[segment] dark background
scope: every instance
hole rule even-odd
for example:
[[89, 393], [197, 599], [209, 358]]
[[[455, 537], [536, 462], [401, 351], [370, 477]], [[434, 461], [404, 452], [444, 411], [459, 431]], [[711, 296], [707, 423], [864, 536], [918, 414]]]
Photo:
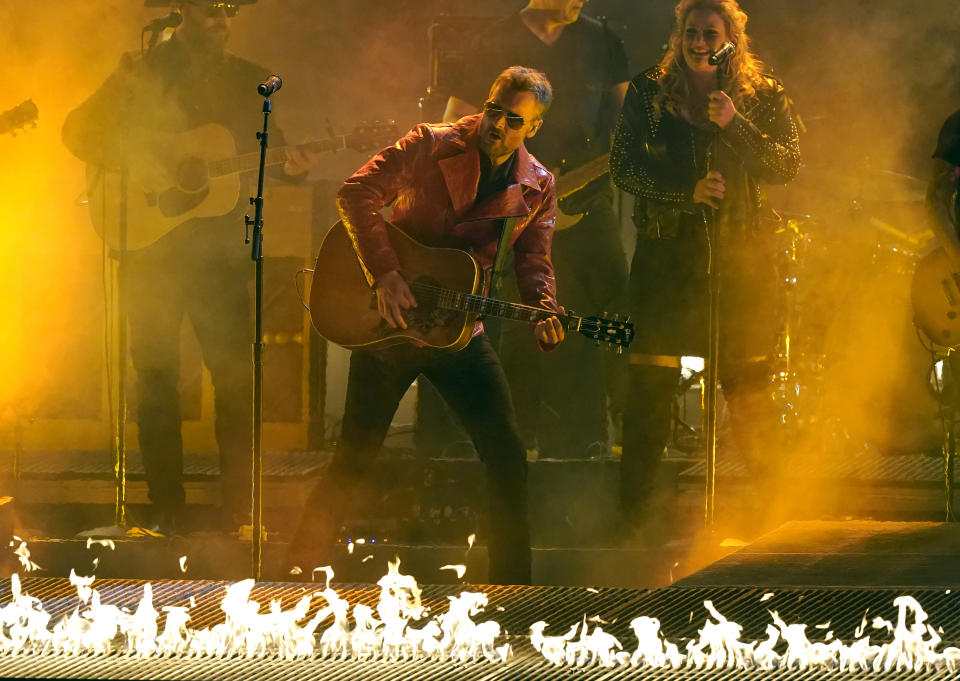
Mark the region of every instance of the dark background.
[[[924, 173], [939, 124], [958, 104], [956, 31], [960, 22], [960, 4], [952, 0], [928, 0], [919, 4], [893, 0], [746, 0], [741, 4], [751, 17], [748, 27], [757, 54], [785, 84], [807, 129], [803, 147], [805, 160], [896, 169], [914, 174]], [[286, 74], [286, 102], [277, 99], [291, 127], [322, 131], [327, 118], [342, 128], [362, 118], [394, 118], [404, 125], [421, 118], [416, 104], [430, 82], [430, 46], [427, 29], [437, 17], [503, 16], [524, 6], [523, 0], [323, 0], [263, 0], [255, 7], [245, 8], [235, 24], [234, 51], [252, 55]], [[585, 14], [604, 16], [623, 38], [634, 73], [658, 61], [672, 25], [674, 2], [661, 0], [594, 0], [586, 5]], [[256, 14], [258, 20], [247, 22], [243, 14]]]

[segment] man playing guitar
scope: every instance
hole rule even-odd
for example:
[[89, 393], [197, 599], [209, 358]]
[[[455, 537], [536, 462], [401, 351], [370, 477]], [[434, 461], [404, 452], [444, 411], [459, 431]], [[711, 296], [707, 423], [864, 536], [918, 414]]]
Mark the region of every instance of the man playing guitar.
[[[147, 246], [130, 239], [120, 278], [130, 330], [131, 355], [138, 379], [138, 433], [152, 508], [150, 524], [163, 533], [178, 532], [185, 506], [182, 466], [183, 452], [179, 385], [181, 328], [184, 315], [190, 317], [215, 389], [215, 431], [219, 449], [225, 527], [234, 530], [250, 521], [252, 374], [250, 367], [251, 308], [247, 286], [252, 270], [243, 235], [244, 192], [237, 185], [221, 210], [192, 218]], [[143, 55], [128, 54], [96, 92], [67, 116], [62, 133], [64, 143], [76, 156], [102, 173], [125, 174], [125, 185], [170, 185], [164, 161], [177, 134], [215, 124], [234, 140], [240, 151], [252, 152], [257, 148], [253, 133], [262, 125], [262, 101], [255, 89], [270, 71], [226, 51], [231, 24], [240, 6], [256, 0], [162, 2], [147, 0], [147, 6], [173, 5], [182, 13], [182, 24], [172, 36]], [[273, 176], [293, 182], [304, 177], [316, 156], [294, 149]], [[110, 186], [89, 189], [91, 204], [124, 206]], [[125, 209], [131, 238], [137, 228], [131, 195]], [[283, 147], [282, 133], [273, 129], [270, 142]], [[103, 208], [107, 218], [116, 221], [118, 210]]]
[[[555, 87], [556, 97], [549, 129], [531, 143], [531, 150], [546, 166], [557, 173], [558, 219], [553, 251], [559, 291], [568, 308], [607, 310], [625, 288], [627, 273], [618, 220], [614, 214], [606, 161], [612, 128], [623, 101], [630, 75], [627, 58], [620, 38], [600, 21], [582, 14], [585, 0], [530, 0], [524, 8], [476, 35], [465, 60], [465, 77], [450, 99], [443, 119], [450, 121], [477, 110], [491, 75], [511, 64], [525, 64], [545, 72]], [[534, 357], [515, 342], [514, 330], [506, 330], [500, 346], [516, 404], [521, 430], [527, 446], [550, 458], [598, 456], [607, 448], [607, 397], [603, 355], [585, 343], [571, 342], [550, 356]], [[568, 178], [581, 176], [568, 198], [562, 188]], [[583, 175], [578, 171], [596, 169]]]
[[[928, 252], [918, 264], [914, 272], [911, 288], [911, 295], [915, 324], [931, 340], [942, 347], [955, 348], [960, 342], [960, 234], [958, 230], [958, 209], [960, 198], [960, 110], [947, 117], [940, 130], [931, 174], [928, 184], [926, 200], [929, 216], [928, 223], [935, 237], [937, 248]], [[951, 352], [949, 356], [955, 377], [960, 375], [960, 353]]]
[[[453, 247], [469, 252], [484, 269], [493, 266], [506, 219], [519, 216], [504, 244], [511, 248], [521, 297], [525, 304], [559, 312], [550, 253], [556, 211], [553, 176], [525, 149], [524, 141], [537, 133], [552, 99], [552, 88], [543, 73], [522, 67], [512, 67], [501, 73], [490, 89], [482, 112], [448, 125], [418, 125], [394, 145], [383, 150], [343, 183], [336, 204], [370, 286], [375, 290], [380, 316], [392, 327], [406, 328], [408, 310], [417, 306], [379, 210], [392, 203], [392, 223], [420, 242], [433, 247]], [[489, 555], [491, 583], [529, 584], [531, 579], [525, 452], [519, 437], [508, 387], [498, 358], [486, 336], [481, 331], [459, 353], [401, 343], [381, 350], [352, 351], [342, 432], [333, 461], [311, 493], [290, 548], [287, 567], [299, 567], [304, 573], [330, 562], [330, 552], [342, 519], [369, 500], [370, 470], [403, 394], [421, 373], [429, 378], [464, 423], [486, 467], [490, 520]], [[564, 329], [553, 315], [536, 324], [533, 335], [544, 351], [563, 341]]]

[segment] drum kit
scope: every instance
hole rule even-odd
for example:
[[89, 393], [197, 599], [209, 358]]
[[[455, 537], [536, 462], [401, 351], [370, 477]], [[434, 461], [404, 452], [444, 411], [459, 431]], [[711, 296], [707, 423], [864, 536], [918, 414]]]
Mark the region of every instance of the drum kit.
[[[932, 353], [914, 328], [910, 295], [912, 275], [933, 234], [927, 227], [924, 181], [893, 171], [861, 167], [849, 172], [830, 167], [807, 165], [792, 183], [772, 194], [770, 203], [777, 208], [773, 223], [775, 260], [778, 274], [779, 322], [771, 390], [780, 423], [787, 429], [789, 440], [813, 445], [827, 457], [855, 450], [888, 454], [921, 452], [937, 448], [943, 439], [939, 418], [939, 403], [928, 387]], [[816, 206], [816, 212], [800, 211], [799, 206]]]

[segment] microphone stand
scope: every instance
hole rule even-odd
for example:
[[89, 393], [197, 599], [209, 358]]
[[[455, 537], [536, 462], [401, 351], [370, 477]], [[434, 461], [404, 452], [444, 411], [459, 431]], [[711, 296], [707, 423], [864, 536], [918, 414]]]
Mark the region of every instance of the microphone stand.
[[126, 370], [128, 347], [128, 336], [126, 307], [127, 269], [127, 243], [129, 214], [128, 209], [129, 170], [125, 160], [120, 172], [119, 206], [118, 215], [119, 245], [117, 260], [117, 317], [118, 321], [117, 338], [117, 352], [118, 356], [117, 369], [117, 417], [115, 427], [115, 462], [114, 466], [115, 486], [115, 501], [114, 524], [120, 528], [126, 527], [127, 485], [127, 462], [125, 437], [127, 413]]
[[245, 216], [245, 225], [247, 229], [246, 243], [251, 244], [251, 257], [255, 264], [255, 337], [253, 343], [253, 374], [252, 455], [252, 531], [251, 548], [252, 576], [257, 582], [261, 579], [262, 567], [262, 417], [263, 333], [262, 329], [263, 287], [263, 251], [262, 247], [263, 209], [263, 191], [268, 140], [268, 124], [272, 106], [268, 94], [263, 103], [263, 129], [256, 134], [260, 144], [260, 154], [257, 196], [249, 199], [254, 208], [254, 217]]
[[[717, 456], [717, 403], [719, 375], [720, 317], [720, 294], [721, 282], [718, 264], [718, 251], [719, 217], [716, 209], [706, 207], [703, 213], [707, 231], [708, 249], [708, 287], [709, 291], [708, 324], [708, 344], [705, 370], [704, 423], [706, 438], [705, 493], [704, 520], [706, 528], [713, 528], [716, 520], [716, 478]], [[720, 149], [720, 128], [714, 124], [715, 129], [706, 164], [708, 173], [712, 162], [719, 168], [718, 160]], [[722, 61], [717, 68], [717, 90], [721, 89]]]

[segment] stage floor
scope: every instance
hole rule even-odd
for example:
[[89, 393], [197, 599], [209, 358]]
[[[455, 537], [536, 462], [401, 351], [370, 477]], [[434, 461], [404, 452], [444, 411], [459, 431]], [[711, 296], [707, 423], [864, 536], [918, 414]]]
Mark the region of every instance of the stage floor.
[[764, 586], [907, 587], [959, 587], [960, 580], [960, 523], [847, 521], [793, 522], [785, 524], [735, 552], [678, 581], [679, 585], [689, 586], [750, 585]]
[[[787, 524], [754, 544], [671, 586], [659, 589], [629, 589], [535, 586], [493, 586], [464, 583], [423, 587], [422, 600], [432, 618], [443, 614], [462, 591], [484, 592], [489, 602], [473, 621], [495, 620], [503, 630], [497, 644], [509, 643], [513, 652], [506, 662], [492, 663], [476, 656], [458, 661], [432, 659], [336, 659], [316, 653], [301, 659], [282, 659], [272, 654], [188, 657], [150, 656], [146, 659], [118, 652], [102, 655], [74, 655], [42, 653], [0, 655], [0, 678], [196, 679], [253, 678], [263, 681], [294, 679], [484, 681], [549, 679], [591, 681], [644, 678], [650, 680], [807, 680], [840, 673], [844, 679], [955, 679], [955, 673], [942, 666], [921, 665], [914, 669], [838, 671], [782, 664], [780, 669], [695, 667], [689, 659], [678, 668], [631, 665], [629, 656], [606, 668], [590, 658], [582, 665], [554, 665], [535, 650], [529, 631], [534, 622], [546, 622], [545, 635], [560, 636], [584, 622], [616, 637], [628, 654], [638, 649], [631, 622], [641, 616], [658, 619], [661, 636], [684, 650], [688, 642], [704, 643], [711, 626], [738, 623], [738, 640], [748, 646], [767, 639], [774, 612], [785, 625], [804, 623], [810, 644], [841, 640], [847, 646], [866, 634], [875, 646], [888, 641], [893, 633], [866, 623], [874, 618], [897, 622], [896, 598], [906, 594], [915, 598], [941, 636], [937, 650], [960, 643], [960, 589], [955, 594], [948, 583], [904, 588], [896, 574], [881, 568], [889, 559], [914, 560], [920, 573], [931, 579], [935, 573], [924, 569], [929, 548], [945, 563], [955, 565], [944, 546], [956, 545], [953, 527], [923, 523]], [[166, 606], [189, 608], [191, 629], [198, 630], [225, 622], [221, 605], [228, 581], [162, 580], [152, 584], [152, 603], [162, 632]], [[781, 555], [821, 555], [832, 552], [837, 584], [847, 584], [846, 566], [872, 560], [878, 568], [869, 583], [856, 586], [798, 586], [804, 579], [782, 569]], [[79, 607], [75, 589], [66, 579], [28, 577], [22, 581], [22, 592], [39, 598], [55, 623]], [[265, 582], [254, 585], [249, 598], [262, 606], [274, 600], [287, 612], [307, 593], [315, 594], [303, 620], [325, 604], [318, 593], [324, 585]], [[145, 593], [143, 580], [99, 579], [93, 583], [103, 603], [134, 611]], [[376, 607], [381, 589], [371, 584], [334, 584], [337, 594], [352, 605]], [[724, 563], [730, 576], [737, 573], [735, 557], [752, 556], [753, 563], [736, 585], [703, 584]], [[0, 579], [0, 606], [11, 601], [11, 581]], [[764, 562], [768, 581], [754, 581]], [[416, 575], [415, 566], [401, 564], [401, 573]], [[785, 578], [778, 584], [771, 577], [779, 572]], [[380, 574], [385, 568], [378, 556], [375, 561]]]

